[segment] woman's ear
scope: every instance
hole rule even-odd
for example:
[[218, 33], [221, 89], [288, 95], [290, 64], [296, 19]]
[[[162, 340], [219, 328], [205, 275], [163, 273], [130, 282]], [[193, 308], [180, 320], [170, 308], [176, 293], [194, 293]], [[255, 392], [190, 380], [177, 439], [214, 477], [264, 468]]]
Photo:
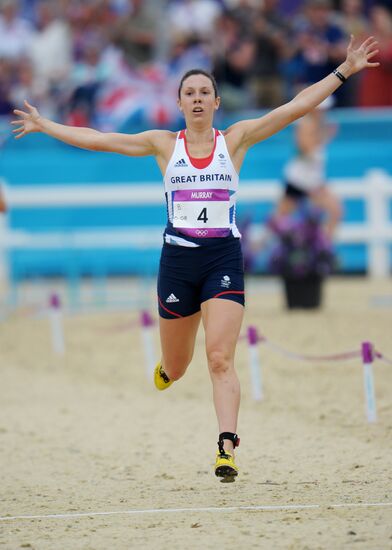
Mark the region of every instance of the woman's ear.
[[177, 99], [177, 105], [180, 111], [182, 112], [183, 109], [182, 108], [180, 99]]

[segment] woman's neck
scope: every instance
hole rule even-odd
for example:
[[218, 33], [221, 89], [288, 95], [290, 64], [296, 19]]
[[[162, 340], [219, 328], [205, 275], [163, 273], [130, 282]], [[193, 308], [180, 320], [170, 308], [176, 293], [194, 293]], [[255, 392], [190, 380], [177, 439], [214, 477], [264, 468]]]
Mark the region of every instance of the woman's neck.
[[186, 131], [186, 138], [188, 143], [204, 143], [212, 141], [214, 140], [213, 130], [211, 126], [204, 128], [193, 128], [187, 126]]

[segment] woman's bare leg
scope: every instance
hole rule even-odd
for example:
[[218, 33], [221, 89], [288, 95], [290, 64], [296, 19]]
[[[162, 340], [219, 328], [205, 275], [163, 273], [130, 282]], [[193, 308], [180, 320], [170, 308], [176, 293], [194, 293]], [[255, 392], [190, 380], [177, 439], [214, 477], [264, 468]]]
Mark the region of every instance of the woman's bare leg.
[[201, 317], [201, 311], [189, 316], [177, 319], [165, 319], [160, 316], [159, 321], [162, 355], [162, 366], [164, 371], [171, 380], [177, 380], [182, 377], [191, 361], [193, 356], [196, 336]]
[[[210, 375], [213, 387], [213, 397], [220, 433], [225, 432], [236, 433], [240, 398], [240, 384], [234, 366], [234, 355], [243, 317], [244, 307], [236, 302], [230, 300], [217, 298], [205, 301], [202, 305], [202, 318], [205, 331], [206, 343], [206, 351]], [[233, 443], [229, 440], [224, 440], [224, 449], [233, 453]]]
[[327, 219], [325, 225], [325, 232], [328, 238], [332, 240], [338, 224], [342, 217], [342, 207], [339, 198], [331, 190], [326, 187], [322, 187], [313, 192], [310, 196], [312, 202], [327, 213]]

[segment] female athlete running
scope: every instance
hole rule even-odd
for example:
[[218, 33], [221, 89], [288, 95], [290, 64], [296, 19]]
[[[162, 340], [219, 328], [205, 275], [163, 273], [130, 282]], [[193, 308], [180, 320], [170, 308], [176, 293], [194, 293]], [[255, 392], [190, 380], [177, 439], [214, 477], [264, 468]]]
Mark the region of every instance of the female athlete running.
[[178, 106], [185, 118], [185, 129], [178, 133], [161, 130], [153, 130], [131, 135], [115, 133], [103, 133], [92, 129], [69, 127], [41, 117], [38, 110], [25, 101], [26, 110], [15, 110], [18, 119], [14, 121], [16, 138], [35, 132], [42, 132], [71, 145], [95, 151], [114, 152], [130, 156], [154, 155], [163, 175], [168, 215], [160, 264], [158, 283], [159, 320], [162, 352], [161, 359], [155, 370], [154, 379], [157, 389], [164, 390], [183, 376], [192, 359], [197, 331], [201, 320], [204, 326], [206, 353], [219, 429], [218, 448], [214, 473], [226, 481], [233, 481], [239, 472], [234, 459], [234, 448], [240, 443], [236, 433], [240, 398], [240, 386], [234, 366], [234, 355], [243, 317], [244, 305], [244, 283], [240, 236], [236, 226], [236, 199], [240, 169], [247, 151], [253, 145], [269, 137], [312, 110], [339, 87], [350, 76], [367, 67], [375, 67], [380, 64], [370, 61], [377, 52], [375, 39], [371, 36], [356, 48], [352, 36], [345, 61], [330, 75], [302, 91], [292, 100], [260, 118], [239, 121], [224, 131], [215, 130], [212, 125], [215, 111], [219, 108], [220, 100], [214, 78], [203, 70], [192, 70], [185, 74], [179, 86]]

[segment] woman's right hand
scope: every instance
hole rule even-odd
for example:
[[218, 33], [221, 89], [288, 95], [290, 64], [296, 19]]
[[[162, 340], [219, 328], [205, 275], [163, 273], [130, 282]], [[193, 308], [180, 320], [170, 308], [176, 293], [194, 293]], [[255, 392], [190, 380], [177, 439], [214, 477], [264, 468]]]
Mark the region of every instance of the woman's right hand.
[[13, 111], [15, 115], [17, 115], [18, 119], [11, 122], [11, 124], [17, 126], [13, 131], [16, 139], [23, 137], [28, 134], [41, 131], [41, 126], [40, 124], [42, 119], [40, 114], [36, 108], [31, 105], [25, 99], [24, 103], [27, 109], [27, 112], [16, 109]]

